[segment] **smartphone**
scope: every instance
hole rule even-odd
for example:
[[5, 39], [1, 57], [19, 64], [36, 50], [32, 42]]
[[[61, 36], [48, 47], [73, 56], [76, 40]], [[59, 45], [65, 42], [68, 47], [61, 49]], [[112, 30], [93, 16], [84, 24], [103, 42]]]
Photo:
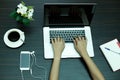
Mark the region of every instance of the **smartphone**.
[[30, 70], [30, 51], [21, 51], [20, 56], [20, 70]]

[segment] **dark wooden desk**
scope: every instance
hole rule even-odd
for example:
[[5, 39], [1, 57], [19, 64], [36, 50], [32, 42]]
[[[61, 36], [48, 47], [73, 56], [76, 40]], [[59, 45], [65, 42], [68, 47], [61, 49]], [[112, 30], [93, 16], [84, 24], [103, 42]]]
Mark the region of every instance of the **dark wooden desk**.
[[[0, 0], [0, 80], [21, 80], [21, 74], [19, 68], [19, 57], [20, 51], [25, 50], [33, 51], [34, 50], [37, 57], [37, 64], [43, 66], [47, 69], [47, 80], [48, 80], [50, 70], [51, 66], [52, 60], [45, 60], [43, 56], [43, 34], [42, 30], [43, 22], [43, 4], [46, 3], [56, 3], [56, 2], [60, 3], [67, 2], [73, 3], [78, 2], [93, 2], [97, 3], [96, 11], [93, 19], [91, 25], [93, 41], [94, 46], [95, 56], [93, 59], [96, 64], [102, 72], [107, 80], [120, 80], [120, 71], [112, 72], [112, 71], [106, 60], [98, 46], [106, 42], [115, 38], [118, 38], [120, 41], [120, 5], [119, 7], [120, 1], [118, 0], [72, 0], [28, 0], [24, 0], [24, 1], [27, 5], [31, 5], [35, 6], [35, 10], [34, 17], [35, 21], [30, 24], [30, 25], [25, 27], [21, 26], [15, 22], [15, 20], [9, 17], [10, 12], [13, 10], [20, 1], [18, 0]], [[61, 63], [60, 76], [60, 80], [91, 80], [89, 75], [81, 59], [62, 59]], [[24, 45], [16, 49], [13, 49], [9, 48], [4, 44], [3, 39], [4, 34], [8, 29], [12, 29], [10, 28], [19, 28], [25, 32], [26, 39]], [[37, 79], [32, 78], [27, 70], [24, 73], [25, 80], [35, 80]], [[38, 71], [35, 73], [43, 73], [40, 69], [40, 71], [35, 70]]]

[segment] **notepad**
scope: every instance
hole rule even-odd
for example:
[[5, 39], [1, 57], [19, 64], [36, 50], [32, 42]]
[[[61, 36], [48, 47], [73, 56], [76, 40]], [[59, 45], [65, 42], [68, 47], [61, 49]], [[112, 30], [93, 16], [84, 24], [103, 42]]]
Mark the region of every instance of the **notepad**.
[[110, 66], [114, 72], [120, 69], [120, 47], [119, 43], [117, 39], [113, 39], [115, 40], [112, 40], [104, 44], [100, 45], [100, 49], [101, 49], [104, 55]]

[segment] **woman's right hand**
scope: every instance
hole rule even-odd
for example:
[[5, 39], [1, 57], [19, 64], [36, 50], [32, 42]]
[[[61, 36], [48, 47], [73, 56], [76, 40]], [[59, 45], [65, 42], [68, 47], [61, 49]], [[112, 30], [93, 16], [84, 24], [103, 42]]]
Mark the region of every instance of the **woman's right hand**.
[[86, 47], [87, 49], [87, 42], [85, 38], [83, 37], [77, 37], [73, 40], [74, 42], [74, 46], [76, 50], [82, 57], [86, 55], [88, 55], [87, 52]]

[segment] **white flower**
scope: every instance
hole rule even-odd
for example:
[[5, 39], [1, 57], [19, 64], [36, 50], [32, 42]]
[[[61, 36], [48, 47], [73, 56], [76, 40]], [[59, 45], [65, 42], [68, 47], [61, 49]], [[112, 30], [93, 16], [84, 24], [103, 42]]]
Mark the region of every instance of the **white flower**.
[[17, 9], [17, 13], [20, 13], [22, 15], [27, 14], [27, 7], [20, 3], [17, 7], [19, 7]]
[[30, 20], [34, 20], [32, 18], [34, 11], [33, 7], [31, 6], [26, 6], [24, 2], [21, 2], [21, 3], [17, 5], [17, 13], [19, 14], [24, 18], [28, 18]]
[[28, 12], [28, 19], [31, 19], [33, 15], [34, 9], [29, 9]]

